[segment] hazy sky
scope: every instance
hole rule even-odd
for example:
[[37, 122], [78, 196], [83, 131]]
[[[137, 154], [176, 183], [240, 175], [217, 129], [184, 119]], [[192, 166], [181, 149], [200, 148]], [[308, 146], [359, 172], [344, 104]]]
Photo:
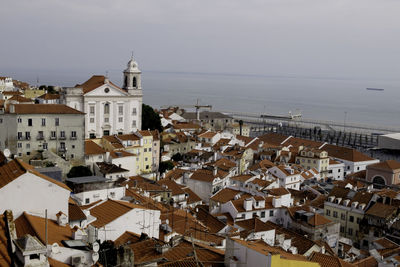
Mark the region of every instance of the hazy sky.
[[243, 0], [139, 0], [1, 0], [0, 25], [0, 73], [6, 73], [11, 69], [33, 69], [61, 71], [68, 70], [91, 70], [95, 73], [123, 69], [133, 50], [141, 69], [151, 71], [172, 71], [232, 73], [345, 77], [361, 77], [398, 79], [400, 69], [400, 0]]

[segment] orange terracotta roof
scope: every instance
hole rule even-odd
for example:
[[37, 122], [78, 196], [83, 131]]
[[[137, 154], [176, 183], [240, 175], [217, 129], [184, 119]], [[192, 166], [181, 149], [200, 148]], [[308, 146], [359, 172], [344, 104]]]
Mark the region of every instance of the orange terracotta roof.
[[229, 179], [237, 181], [244, 182], [248, 181], [249, 179], [253, 177], [253, 175], [240, 175], [232, 177]]
[[132, 156], [136, 156], [135, 154], [128, 152], [124, 150], [114, 150], [110, 152], [110, 157], [115, 158], [119, 158]]
[[30, 165], [25, 163], [18, 159], [15, 159], [0, 167], [0, 189], [20, 176], [28, 172], [29, 172], [47, 181], [55, 184], [69, 191], [71, 191], [71, 190], [68, 186], [63, 183], [53, 179], [36, 171], [33, 166]]
[[309, 224], [313, 226], [318, 226], [327, 224], [333, 222], [322, 215], [315, 213], [313, 217], [311, 217], [308, 221]]
[[207, 182], [211, 182], [216, 178], [224, 178], [228, 173], [225, 172], [221, 170], [218, 170], [216, 175], [213, 174], [213, 170], [201, 169], [197, 169], [190, 178], [191, 179]]
[[378, 267], [378, 263], [374, 257], [373, 256], [369, 256], [369, 257], [353, 262], [353, 265], [357, 267]]
[[276, 196], [280, 196], [290, 194], [290, 193], [287, 189], [283, 187], [278, 187], [280, 188], [275, 188], [267, 189], [267, 193], [270, 195]]
[[173, 196], [185, 194], [185, 191], [173, 180], [166, 179], [162, 179], [158, 181], [159, 184], [167, 187], [167, 189], [171, 190], [171, 192]]
[[187, 199], [187, 204], [190, 204], [200, 202], [203, 200], [189, 188], [183, 188], [184, 191], [189, 195]]
[[[81, 84], [78, 84], [74, 87], [78, 87], [83, 89], [83, 93], [86, 94], [95, 89], [105, 84], [106, 84], [106, 77], [102, 75], [93, 75], [90, 79], [85, 82]], [[119, 90], [125, 93], [127, 92], [113, 83], [111, 82], [109, 82], [110, 84]]]
[[8, 251], [8, 244], [7, 231], [5, 221], [6, 219], [4, 215], [0, 215], [0, 266], [11, 266], [11, 258]]
[[124, 141], [130, 140], [132, 141], [136, 141], [140, 140], [140, 137], [135, 134], [124, 134], [122, 135], [117, 135], [116, 138], [117, 138]]
[[236, 195], [240, 195], [244, 197], [251, 197], [251, 195], [240, 191], [228, 188], [224, 188], [211, 197], [210, 200], [215, 201], [213, 202], [225, 203], [230, 201], [233, 200]]
[[205, 138], [209, 139], [214, 137], [214, 136], [218, 133], [214, 132], [208, 131], [210, 132], [205, 132], [201, 134], [200, 134], [197, 136], [201, 138]]
[[16, 101], [22, 103], [33, 103], [33, 101], [32, 100], [27, 98], [20, 95], [15, 95], [9, 99], [8, 100], [12, 101], [10, 100]]
[[385, 161], [378, 163], [370, 165], [369, 164], [368, 168], [380, 169], [389, 170], [395, 171], [394, 170], [400, 169], [400, 162], [393, 160], [387, 160], [389, 161]]
[[103, 148], [91, 140], [85, 140], [85, 155], [92, 155], [105, 154], [106, 152]]
[[86, 114], [80, 111], [63, 104], [31, 104], [33, 105], [27, 104], [14, 104], [15, 110], [14, 114]]
[[22, 95], [23, 93], [19, 91], [3, 91], [2, 94], [5, 95]]
[[385, 219], [392, 215], [397, 209], [398, 208], [390, 205], [388, 205], [381, 203], [377, 202], [369, 208], [366, 212], [365, 214]]
[[122, 201], [112, 200], [110, 199], [96, 206], [89, 208], [91, 214], [98, 219], [90, 224], [97, 228], [100, 228], [106, 225], [130, 211], [137, 208], [140, 209], [150, 209], [141, 205], [133, 204], [128, 202]]
[[68, 213], [68, 217], [69, 221], [79, 221], [84, 220], [87, 218], [85, 214], [84, 214], [82, 210], [77, 204], [73, 203], [69, 203]]
[[[27, 234], [38, 237], [43, 244], [45, 244], [45, 218], [40, 217], [29, 214], [25, 212], [15, 220], [16, 231], [19, 238]], [[72, 237], [72, 230], [68, 224], [65, 226], [60, 226], [57, 221], [48, 219], [48, 244], [56, 243], [61, 246], [64, 246], [61, 241], [66, 240], [70, 240]]]
[[309, 259], [310, 261], [319, 263], [321, 267], [353, 267], [354, 265], [350, 263], [344, 261], [337, 257], [328, 255], [327, 254], [323, 254], [319, 252], [314, 252], [310, 255]]
[[47, 93], [45, 94], [44, 94], [38, 97], [38, 98], [46, 100], [50, 100], [59, 99], [60, 97], [60, 95], [58, 94], [51, 94]]

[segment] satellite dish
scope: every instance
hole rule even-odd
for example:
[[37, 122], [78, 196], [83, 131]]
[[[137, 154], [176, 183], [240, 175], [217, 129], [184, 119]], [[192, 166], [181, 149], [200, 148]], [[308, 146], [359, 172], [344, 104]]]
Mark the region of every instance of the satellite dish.
[[6, 158], [9, 158], [11, 154], [10, 150], [6, 148], [7, 149], [4, 149], [3, 153]]
[[99, 259], [99, 254], [96, 252], [95, 251], [92, 255], [92, 259], [95, 264]]
[[94, 252], [98, 252], [100, 248], [99, 244], [96, 242], [94, 242], [92, 246], [92, 248]]
[[60, 248], [58, 244], [57, 243], [53, 243], [51, 247], [51, 249], [52, 253], [56, 254], [60, 252]]

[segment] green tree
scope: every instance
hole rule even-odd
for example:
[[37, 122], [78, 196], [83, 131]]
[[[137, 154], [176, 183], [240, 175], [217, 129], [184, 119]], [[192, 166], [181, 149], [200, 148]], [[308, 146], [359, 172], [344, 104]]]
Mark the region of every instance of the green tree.
[[159, 170], [160, 174], [164, 173], [165, 171], [173, 169], [174, 165], [172, 162], [173, 161], [166, 161], [164, 162], [160, 162], [159, 166]]
[[162, 130], [161, 121], [160, 117], [154, 110], [151, 106], [144, 104], [142, 104], [142, 130], [148, 130], [148, 129], [152, 130], [156, 130], [156, 129], [161, 132]]
[[176, 162], [184, 160], [183, 159], [183, 155], [179, 153], [177, 153], [173, 155], [171, 159]]
[[92, 176], [92, 172], [91, 171], [88, 167], [84, 166], [75, 166], [73, 167], [72, 167], [67, 175], [68, 178], [79, 177], [88, 176]]

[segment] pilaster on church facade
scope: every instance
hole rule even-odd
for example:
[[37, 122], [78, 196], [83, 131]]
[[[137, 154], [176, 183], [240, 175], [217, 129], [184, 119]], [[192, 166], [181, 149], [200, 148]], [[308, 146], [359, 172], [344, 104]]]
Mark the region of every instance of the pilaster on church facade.
[[61, 99], [66, 105], [85, 113], [85, 138], [99, 138], [104, 135], [125, 134], [131, 133], [141, 129], [142, 101], [141, 72], [136, 61], [132, 58], [127, 64], [127, 68], [123, 72], [123, 86], [122, 88], [113, 83], [106, 77], [102, 75], [95, 75], [85, 82], [72, 88], [63, 88]]

